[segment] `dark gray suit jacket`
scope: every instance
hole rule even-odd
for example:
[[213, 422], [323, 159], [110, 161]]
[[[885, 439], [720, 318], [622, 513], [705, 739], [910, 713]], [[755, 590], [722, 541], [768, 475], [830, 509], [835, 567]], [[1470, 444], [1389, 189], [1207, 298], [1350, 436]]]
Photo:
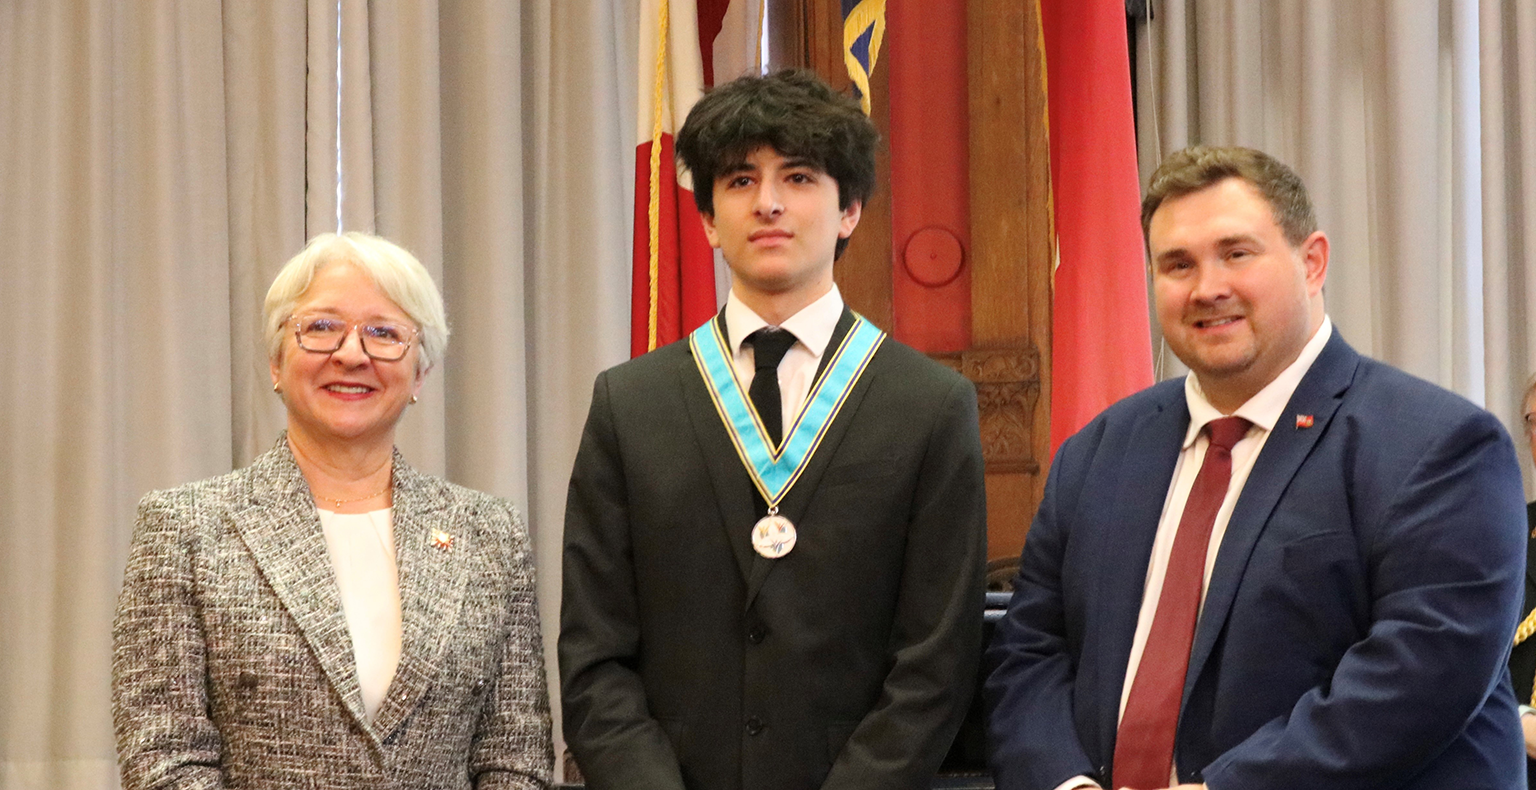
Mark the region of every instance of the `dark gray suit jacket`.
[[[969, 381], [889, 338], [873, 358], [781, 511], [798, 526], [799, 541], [790, 555], [774, 561], [756, 556], [747, 538], [758, 513], [751, 483], [717, 415], [686, 342], [675, 343], [600, 374], [571, 482], [567, 511], [560, 660], [566, 737], [592, 790], [810, 790], [814, 788], [925, 788], [944, 757], [973, 692], [980, 637], [985, 548], [985, 507], [976, 397]], [[852, 320], [845, 311], [834, 345]]]
[[[414, 471], [395, 455], [393, 515], [402, 611], [402, 653], [396, 675], [373, 722], [365, 717], [351, 645], [332, 567], [310, 493], [284, 439], [245, 469], [143, 498], [114, 628], [113, 704], [124, 789], [152, 788], [452, 788], [541, 788], [547, 786], [551, 764], [548, 708], [527, 531], [510, 503]], [[452, 535], [450, 547], [432, 541], [435, 530]]]

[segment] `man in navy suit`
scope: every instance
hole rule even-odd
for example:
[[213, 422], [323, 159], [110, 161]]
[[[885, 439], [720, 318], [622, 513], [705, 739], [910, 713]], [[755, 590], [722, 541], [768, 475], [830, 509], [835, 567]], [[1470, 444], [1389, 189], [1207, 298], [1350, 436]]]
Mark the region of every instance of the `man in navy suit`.
[[1525, 518], [1519, 468], [1510, 438], [1491, 415], [1450, 393], [1355, 353], [1327, 319], [1322, 298], [1330, 250], [1298, 176], [1273, 158], [1249, 149], [1193, 148], [1171, 156], [1154, 175], [1143, 205], [1157, 315], [1165, 339], [1192, 375], [1154, 386], [1111, 407], [1060, 447], [1024, 550], [1012, 600], [987, 656], [986, 696], [997, 786], [1002, 789], [1208, 787], [1214, 790], [1524, 787], [1522, 738], [1505, 660], [1519, 612]]

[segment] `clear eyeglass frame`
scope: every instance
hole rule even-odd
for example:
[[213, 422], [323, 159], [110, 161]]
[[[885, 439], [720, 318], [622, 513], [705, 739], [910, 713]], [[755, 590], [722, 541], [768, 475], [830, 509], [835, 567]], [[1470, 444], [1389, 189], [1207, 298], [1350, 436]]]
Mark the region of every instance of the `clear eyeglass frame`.
[[[356, 330], [363, 352], [370, 358], [378, 361], [391, 362], [402, 360], [420, 333], [410, 326], [385, 322], [358, 321], [352, 322], [329, 316], [300, 315], [292, 317], [291, 322], [298, 347], [308, 352], [325, 354], [336, 353], [345, 343], [347, 338]], [[316, 321], [332, 322], [335, 326], [323, 334], [314, 331], [306, 332], [306, 327], [312, 327]], [[334, 340], [325, 339], [334, 333]]]

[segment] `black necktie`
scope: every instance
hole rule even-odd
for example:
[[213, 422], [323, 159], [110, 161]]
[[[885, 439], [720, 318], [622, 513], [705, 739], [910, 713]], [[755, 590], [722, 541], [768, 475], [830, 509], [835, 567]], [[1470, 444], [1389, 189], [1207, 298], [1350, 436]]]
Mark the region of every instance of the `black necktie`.
[[749, 389], [749, 395], [775, 448], [782, 442], [782, 402], [777, 373], [778, 365], [791, 346], [796, 342], [795, 336], [788, 331], [772, 327], [766, 327], [749, 335], [748, 340], [754, 348], [755, 373]]

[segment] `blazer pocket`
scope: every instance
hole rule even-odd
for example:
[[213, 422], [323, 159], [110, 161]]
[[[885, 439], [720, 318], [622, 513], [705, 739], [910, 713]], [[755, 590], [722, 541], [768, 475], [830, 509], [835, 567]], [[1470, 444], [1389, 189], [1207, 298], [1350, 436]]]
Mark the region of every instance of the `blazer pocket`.
[[1360, 561], [1359, 549], [1354, 537], [1350, 533], [1335, 531], [1313, 533], [1292, 539], [1279, 546], [1282, 567], [1288, 578], [1334, 571], [1341, 567], [1359, 566]]
[[1304, 536], [1279, 547], [1279, 573], [1272, 575], [1266, 589], [1266, 608], [1270, 615], [1269, 626], [1270, 638], [1296, 645], [1306, 644], [1318, 652], [1317, 666], [1332, 666], [1343, 653], [1369, 629], [1371, 599], [1366, 582], [1368, 575], [1359, 547], [1352, 535], [1342, 532], [1326, 532]]
[[833, 466], [828, 469], [821, 485], [831, 486], [877, 479], [895, 475], [901, 468], [900, 460], [896, 455], [882, 458]]

